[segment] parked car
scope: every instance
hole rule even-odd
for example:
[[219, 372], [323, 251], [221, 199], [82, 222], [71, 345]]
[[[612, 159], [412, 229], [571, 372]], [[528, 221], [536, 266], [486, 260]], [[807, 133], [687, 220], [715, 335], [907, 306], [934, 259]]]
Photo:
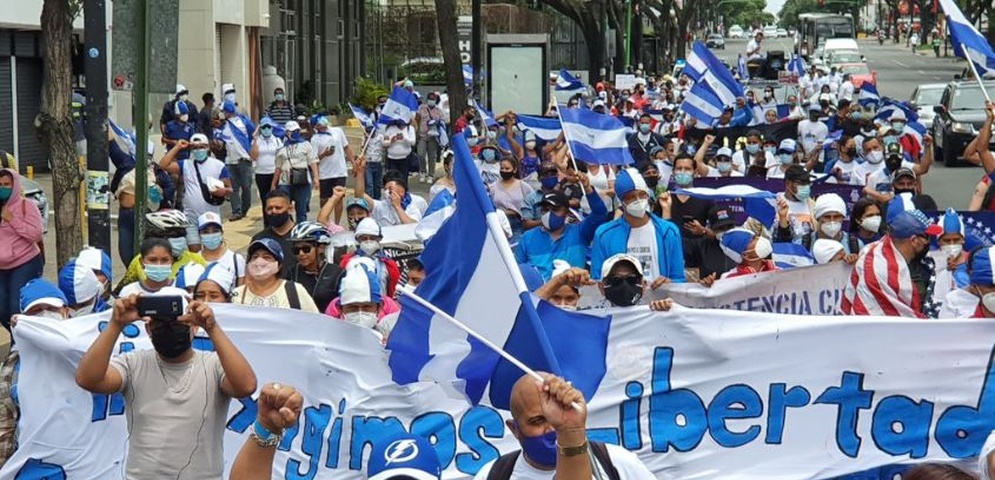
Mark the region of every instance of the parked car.
[[935, 115], [933, 107], [940, 104], [941, 97], [946, 85], [942, 83], [934, 83], [930, 84], [923, 84], [916, 87], [911, 96], [910, 100], [910, 104], [916, 107], [921, 123], [922, 123], [931, 129]]
[[[977, 135], [986, 118], [985, 107], [985, 98], [977, 80], [957, 80], [947, 84], [941, 96], [939, 104], [934, 106], [934, 117], [932, 130], [934, 137], [934, 158], [938, 161], [942, 161], [948, 166], [954, 166], [958, 164], [966, 147]], [[987, 81], [983, 84], [990, 91], [995, 91], [995, 81]], [[995, 135], [989, 149], [995, 150]]]
[[824, 62], [830, 67], [841, 64], [856, 63], [864, 63], [865, 61], [864, 57], [858, 51], [852, 50], [837, 50], [829, 53]]
[[706, 40], [706, 46], [710, 48], [724, 49], [725, 45], [725, 41], [721, 34], [716, 34], [712, 33], [714, 34], [709, 34]]
[[763, 34], [765, 38], [776, 38], [777, 36], [777, 28], [774, 26], [767, 26], [763, 28]]
[[878, 72], [870, 70], [866, 63], [861, 62], [859, 63], [843, 63], [834, 65], [841, 74], [849, 73], [851, 77], [850, 80], [853, 85], [858, 88], [862, 85], [866, 83], [877, 86], [876, 76]]
[[776, 37], [779, 38], [785, 38], [789, 36], [789, 34], [787, 30], [783, 28], [778, 28], [776, 31]]
[[744, 38], [744, 29], [738, 25], [734, 25], [728, 29], [728, 38], [735, 38], [739, 39]]

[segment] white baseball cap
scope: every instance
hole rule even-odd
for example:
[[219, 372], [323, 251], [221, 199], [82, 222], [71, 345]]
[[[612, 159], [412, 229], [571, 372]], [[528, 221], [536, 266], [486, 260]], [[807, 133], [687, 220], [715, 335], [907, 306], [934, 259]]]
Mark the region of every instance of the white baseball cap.
[[635, 269], [640, 276], [644, 275], [641, 263], [638, 259], [631, 255], [622, 253], [614, 255], [606, 259], [602, 265], [601, 274], [601, 278], [604, 278], [610, 275], [612, 269], [620, 262], [627, 262], [633, 265]]

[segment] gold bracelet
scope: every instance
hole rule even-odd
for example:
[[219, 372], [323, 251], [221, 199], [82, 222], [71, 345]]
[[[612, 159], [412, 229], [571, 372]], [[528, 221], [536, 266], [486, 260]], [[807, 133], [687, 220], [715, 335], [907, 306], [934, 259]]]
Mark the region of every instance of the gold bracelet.
[[588, 449], [588, 441], [585, 440], [581, 445], [577, 446], [566, 447], [562, 446], [558, 443], [556, 444], [558, 449], [559, 454], [565, 457], [571, 457], [580, 455], [586, 453]]

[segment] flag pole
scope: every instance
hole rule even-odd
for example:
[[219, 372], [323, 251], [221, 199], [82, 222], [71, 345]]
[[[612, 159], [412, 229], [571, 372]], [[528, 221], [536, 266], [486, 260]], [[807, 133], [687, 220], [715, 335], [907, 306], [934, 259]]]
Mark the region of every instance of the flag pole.
[[[545, 379], [535, 371], [510, 354], [505, 351], [471, 328], [416, 294], [402, 289], [398, 289], [399, 293], [408, 297], [423, 307], [429, 310], [439, 317], [478, 340], [507, 361], [518, 368], [531, 377], [540, 382], [545, 382]], [[583, 408], [574, 401], [571, 406], [578, 411], [583, 411]]]
[[[567, 129], [563, 127], [564, 124], [562, 118], [561, 110], [561, 106], [557, 103], [556, 108], [558, 118], [561, 124], [561, 130], [563, 134], [570, 158], [574, 171], [579, 173], [576, 162], [576, 159], [571, 147], [569, 137], [568, 139], [566, 133]], [[586, 190], [582, 184], [581, 189], [582, 196], [586, 202], [587, 198]], [[599, 164], [598, 166], [600, 169], [601, 167]]]
[[974, 76], [977, 80], [982, 91], [985, 97], [986, 101], [991, 102], [991, 99], [984, 85], [984, 79], [979, 75], [975, 65], [974, 64], [964, 43], [961, 43], [961, 48], [964, 54], [968, 64]]

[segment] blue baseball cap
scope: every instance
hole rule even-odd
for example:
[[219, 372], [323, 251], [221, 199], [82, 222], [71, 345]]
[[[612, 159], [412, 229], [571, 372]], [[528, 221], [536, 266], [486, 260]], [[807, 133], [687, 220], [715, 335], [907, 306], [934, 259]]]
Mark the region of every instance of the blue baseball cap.
[[721, 250], [732, 260], [737, 263], [742, 262], [742, 256], [748, 249], [750, 244], [757, 236], [753, 231], [742, 228], [734, 228], [722, 234], [720, 245]]
[[995, 284], [995, 246], [991, 246], [975, 252], [971, 260], [971, 272], [969, 280], [971, 284], [978, 285], [991, 285]]
[[76, 305], [86, 303], [98, 296], [101, 292], [102, 288], [93, 270], [83, 263], [80, 262], [76, 259], [72, 259], [60, 271], [58, 277], [58, 284], [59, 288], [64, 294], [69, 305]]
[[263, 117], [260, 121], [260, 126], [264, 126], [275, 127], [277, 126], [276, 122], [269, 116], [268, 115]]
[[87, 247], [82, 250], [76, 258], [76, 262], [85, 265], [95, 272], [100, 272], [111, 282], [113, 278], [112, 267], [112, 263], [108, 254], [99, 248], [91, 247]]
[[938, 236], [942, 234], [943, 230], [940, 226], [930, 222], [928, 218], [920, 210], [913, 210], [911, 211], [903, 211], [894, 216], [888, 223], [890, 236], [897, 239], [907, 239], [916, 236]]
[[250, 258], [254, 252], [260, 249], [266, 250], [270, 253], [281, 263], [284, 261], [284, 253], [281, 245], [277, 241], [270, 238], [262, 238], [252, 242], [249, 246], [247, 252]]
[[943, 234], [952, 234], [956, 233], [966, 237], [965, 232], [965, 227], [963, 221], [953, 208], [948, 208], [942, 218], [942, 222]]
[[354, 197], [347, 202], [346, 207], [347, 212], [351, 207], [358, 207], [370, 212], [371, 208], [369, 204], [364, 198]]
[[19, 304], [21, 312], [26, 312], [39, 305], [48, 305], [60, 308], [66, 306], [67, 300], [62, 291], [56, 285], [45, 279], [39, 277], [28, 282], [20, 289]]
[[620, 200], [633, 191], [637, 190], [641, 190], [648, 193], [649, 189], [644, 179], [635, 168], [628, 167], [620, 170], [616, 177], [615, 189], [616, 195]]
[[437, 480], [442, 478], [441, 465], [438, 454], [432, 444], [421, 436], [404, 432], [389, 436], [375, 443], [367, 466], [367, 480], [383, 480], [399, 477], [408, 477], [418, 480]]

